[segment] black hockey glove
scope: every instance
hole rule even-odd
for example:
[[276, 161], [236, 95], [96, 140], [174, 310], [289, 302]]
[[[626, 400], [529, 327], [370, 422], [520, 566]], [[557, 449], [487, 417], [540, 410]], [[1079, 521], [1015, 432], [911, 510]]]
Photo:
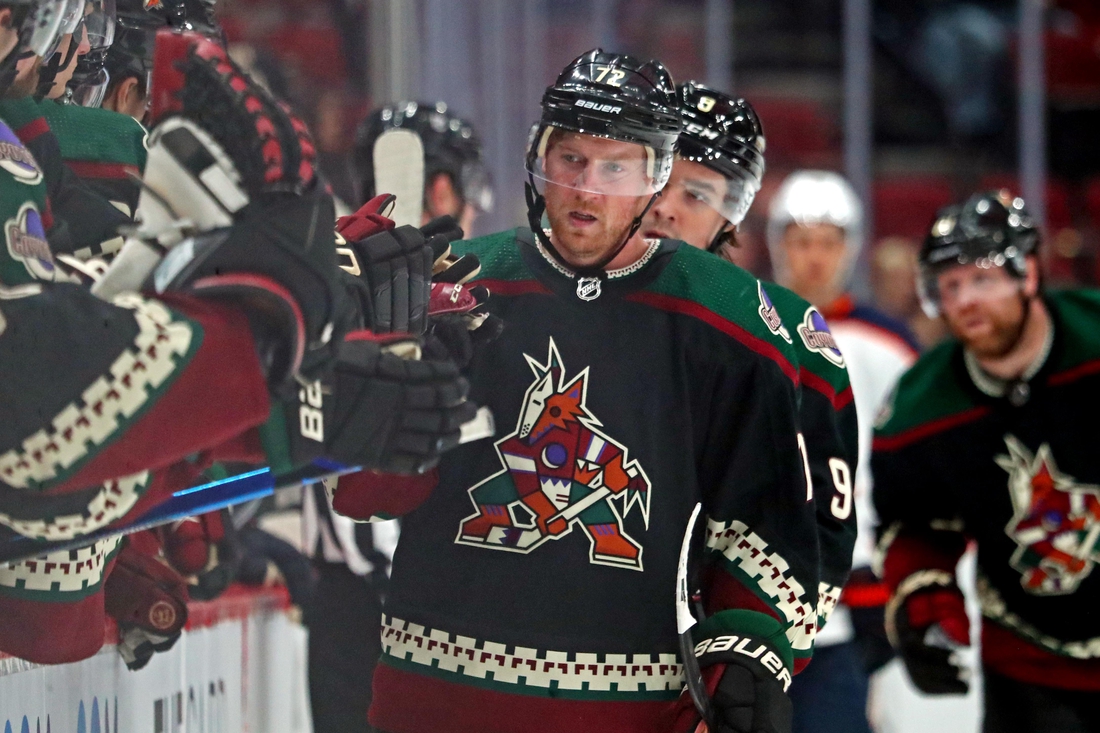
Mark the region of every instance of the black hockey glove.
[[393, 196], [383, 194], [369, 201], [356, 213], [338, 220], [336, 228], [342, 269], [360, 280], [358, 300], [364, 326], [376, 333], [409, 333], [419, 336], [425, 332], [432, 275], [437, 262], [449, 255], [451, 241], [461, 238], [464, 234], [452, 217], [437, 218], [420, 229], [409, 226], [396, 227], [385, 215], [395, 201]]
[[408, 351], [409, 341], [380, 342], [368, 331], [350, 334], [341, 348], [334, 376], [334, 398], [325, 401], [333, 404], [331, 421], [326, 429], [325, 452], [328, 457], [350, 466], [355, 465], [384, 473], [420, 474], [435, 466], [443, 453], [459, 444], [461, 425], [475, 417], [476, 407], [467, 401], [468, 384], [452, 362], [421, 361]]
[[[695, 650], [707, 684], [715, 720], [709, 733], [791, 733], [793, 705], [785, 692], [791, 683], [792, 654], [781, 624], [776, 620], [762, 613], [742, 610], [726, 610], [705, 620], [692, 631], [698, 641]], [[678, 721], [677, 730], [693, 731], [691, 716], [694, 710], [689, 700], [681, 705], [688, 713], [679, 719], [688, 721], [688, 727]]]
[[942, 570], [928, 570], [915, 573], [904, 579], [886, 607], [886, 631], [892, 644], [903, 661], [915, 686], [926, 694], [967, 694], [969, 670], [959, 662], [957, 652], [970, 644], [969, 625], [964, 598], [952, 575]]

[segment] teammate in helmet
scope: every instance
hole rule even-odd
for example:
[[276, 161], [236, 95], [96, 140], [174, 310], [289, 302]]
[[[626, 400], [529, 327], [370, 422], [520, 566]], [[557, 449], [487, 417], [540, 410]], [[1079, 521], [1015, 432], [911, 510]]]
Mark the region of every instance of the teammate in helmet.
[[[388, 733], [441, 730], [533, 732], [695, 730], [700, 717], [682, 691], [674, 597], [678, 552], [692, 510], [701, 501], [709, 527], [702, 560], [708, 618], [698, 628], [698, 660], [715, 695], [713, 730], [787, 729], [791, 710], [784, 689], [811, 654], [816, 622], [819, 565], [814, 513], [798, 431], [796, 373], [791, 346], [760, 312], [756, 278], [678, 241], [636, 238], [644, 212], [668, 180], [681, 121], [674, 84], [665, 66], [595, 49], [573, 60], [546, 92], [527, 156], [529, 219], [536, 231], [518, 229], [453, 245], [457, 253], [477, 253], [483, 269], [468, 285], [489, 287], [488, 311], [505, 319], [503, 334], [476, 354], [467, 369], [472, 389], [494, 412], [500, 433], [495, 445], [470, 445], [444, 461], [419, 497], [385, 492], [359, 506], [361, 514], [405, 515], [390, 578], [370, 723]], [[734, 637], [756, 657], [732, 651]], [[344, 504], [339, 486], [333, 504]]]
[[765, 167], [765, 138], [759, 117], [747, 100], [733, 97], [695, 82], [689, 82], [678, 87], [685, 127], [679, 138], [676, 159], [668, 185], [647, 215], [642, 230], [646, 237], [669, 237], [683, 240], [693, 246], [719, 253], [723, 245], [732, 245], [733, 233], [750, 208], [761, 185]]
[[[443, 215], [455, 216], [464, 231], [469, 234], [479, 213], [491, 211], [493, 203], [492, 190], [482, 156], [482, 144], [472, 125], [449, 111], [445, 103], [401, 102], [376, 110], [361, 123], [357, 132], [354, 153], [354, 164], [360, 204], [383, 192], [392, 192], [388, 186], [379, 187], [379, 179], [404, 174], [386, 169], [394, 161], [376, 158], [379, 143], [392, 131], [411, 131], [419, 138], [421, 154], [414, 153], [419, 159], [411, 167], [423, 170], [423, 197], [419, 225]], [[406, 204], [399, 197], [398, 206]]]
[[146, 114], [150, 94], [154, 44], [157, 29], [166, 25], [166, 19], [159, 7], [146, 9], [144, 0], [117, 0], [117, 17], [114, 41], [105, 54], [104, 66], [108, 79], [101, 105], [105, 109], [128, 115], [141, 122]]
[[1100, 576], [1093, 570], [1100, 557], [1100, 467], [1096, 462], [1097, 428], [1094, 409], [1100, 398], [1100, 293], [1090, 290], [1043, 293], [1038, 253], [1039, 233], [1022, 200], [1004, 191], [989, 191], [940, 211], [920, 253], [919, 291], [926, 313], [941, 316], [954, 338], [930, 351], [902, 379], [879, 419], [874, 442], [874, 501], [883, 525], [879, 549], [884, 578], [893, 594], [887, 609], [887, 629], [915, 684], [929, 694], [959, 694], [967, 691], [969, 675], [953, 652], [970, 643], [970, 626], [956, 579], [956, 563], [969, 542], [977, 542], [978, 595], [983, 615], [981, 653], [986, 733], [1029, 731], [1092, 732], [1100, 727], [1100, 654], [1090, 610], [1100, 601]]
[[[647, 216], [642, 230], [648, 236], [679, 238], [696, 247], [729, 256], [735, 229], [745, 216], [761, 186], [765, 165], [765, 138], [761, 123], [750, 102], [689, 81], [678, 88], [685, 122], [669, 184]], [[773, 283], [761, 285], [761, 307], [775, 308], [776, 324], [790, 334], [803, 376], [800, 414], [814, 487], [822, 549], [822, 597], [819, 603], [819, 639], [835, 606], [851, 569], [853, 548], [857, 531], [857, 514], [852, 502], [852, 478], [858, 461], [858, 429], [845, 360], [821, 342], [829, 334], [812, 305], [784, 287]], [[792, 687], [795, 731], [869, 731], [866, 715], [866, 675], [853, 648], [833, 648], [819, 642], [814, 665], [796, 679]], [[812, 688], [821, 671], [836, 682], [836, 688], [811, 699], [801, 693]], [[845, 610], [835, 622], [841, 627], [851, 627]], [[807, 322], [813, 324], [814, 334], [804, 335]], [[851, 695], [852, 687], [863, 693]]]
[[[797, 709], [800, 696], [807, 702], [801, 707], [816, 718], [810, 700], [827, 699], [839, 706], [835, 717], [867, 729], [865, 713], [869, 673], [889, 660], [889, 648], [882, 639], [882, 606], [886, 595], [871, 570], [874, 516], [870, 501], [872, 478], [869, 468], [872, 420], [898, 378], [916, 359], [917, 344], [905, 326], [871, 308], [855, 302], [847, 288], [864, 243], [862, 205], [844, 177], [828, 171], [799, 171], [789, 176], [779, 188], [770, 206], [767, 239], [775, 279], [813, 304], [832, 332], [820, 337], [839, 353], [848, 367], [859, 424], [859, 460], [854, 487], [859, 533], [853, 555], [853, 572], [832, 623], [819, 638], [823, 661], [835, 660], [837, 669], [823, 663], [801, 678], [793, 691]], [[799, 328], [799, 336], [812, 348], [822, 348], [812, 332]]]

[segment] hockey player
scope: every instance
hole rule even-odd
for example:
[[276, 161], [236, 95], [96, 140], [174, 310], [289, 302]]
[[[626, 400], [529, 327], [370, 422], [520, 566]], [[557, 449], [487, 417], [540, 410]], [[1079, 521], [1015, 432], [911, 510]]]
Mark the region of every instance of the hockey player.
[[[472, 282], [490, 286], [489, 309], [508, 325], [470, 364], [471, 388], [506, 426], [496, 444], [460, 448], [440, 464], [438, 485], [419, 506], [388, 504], [387, 513], [406, 513], [393, 565], [370, 720], [381, 731], [672, 731], [682, 686], [673, 598], [680, 542], [694, 505], [702, 501], [707, 516], [706, 603], [711, 615], [699, 628], [698, 658], [706, 673], [720, 731], [786, 730], [791, 714], [784, 687], [809, 658], [816, 621], [818, 557], [813, 508], [798, 438], [796, 382], [790, 345], [771, 330], [758, 311], [757, 282], [720, 260], [676, 242], [635, 237], [646, 210], [668, 179], [680, 123], [675, 87], [664, 66], [594, 49], [571, 62], [544, 95], [542, 117], [527, 154], [531, 226], [471, 241], [459, 251], [477, 253], [484, 267]], [[699, 718], [684, 697], [682, 728], [693, 731]], [[359, 516], [376, 513], [378, 503], [360, 495]]]
[[[116, 11], [115, 36], [112, 44], [81, 57], [71, 88], [78, 104], [43, 101], [40, 107], [46, 122], [57, 139], [60, 155], [65, 165], [88, 189], [109, 202], [126, 216], [132, 218], [140, 191], [137, 180], [144, 171], [146, 159], [146, 131], [138, 120], [144, 115], [151, 77], [152, 59], [156, 29], [167, 25], [163, 11], [145, 10], [143, 0], [119, 0]], [[113, 243], [80, 253], [85, 257], [95, 254], [108, 258], [122, 243], [117, 238]], [[108, 104], [100, 109], [92, 91], [94, 86], [101, 95], [106, 90]], [[106, 67], [111, 71], [111, 83], [96, 81], [97, 73]], [[126, 113], [140, 107], [137, 119]]]
[[153, 54], [156, 30], [168, 23], [164, 15], [155, 8], [146, 9], [144, 0], [116, 0], [117, 21], [114, 41], [106, 53], [103, 65], [109, 77], [101, 107], [130, 116], [140, 123], [144, 120], [150, 98]]
[[[819, 586], [819, 633], [834, 608], [849, 573], [857, 528], [852, 492], [852, 478], [858, 455], [856, 411], [845, 365], [835, 349], [822, 348], [820, 341], [830, 332], [815, 307], [780, 285], [760, 284], [760, 312], [767, 315], [770, 328], [793, 344], [798, 362], [801, 385], [800, 419], [806, 441], [821, 537], [821, 582]], [[678, 87], [684, 124], [670, 181], [646, 217], [642, 230], [646, 237], [680, 239], [694, 247], [720, 253], [733, 244], [734, 234], [760, 188], [764, 171], [764, 131], [752, 104], [691, 81]], [[802, 714], [796, 705], [795, 720]]]
[[[174, 114], [152, 138], [149, 154], [158, 161], [146, 179], [142, 236], [169, 247], [182, 238], [177, 216], [187, 217], [193, 260], [175, 258], [156, 278], [159, 296], [125, 293], [108, 303], [73, 283], [58, 269], [45, 237], [43, 175], [35, 160], [5, 126], [0, 185], [7, 245], [0, 253], [0, 401], [6, 419], [0, 427], [0, 525], [33, 539], [71, 539], [133, 517], [191, 480], [204, 463], [224, 458], [262, 462], [284, 452], [288, 439], [273, 405], [285, 402], [304, 419], [288, 440], [302, 458], [320, 450], [340, 461], [388, 470], [427, 469], [458, 437], [457, 425], [472, 413], [454, 366], [407, 361], [384, 351], [367, 333], [342, 341], [344, 292], [337, 279], [330, 201], [312, 172], [310, 143], [303, 127], [278, 103], [248, 81], [217, 46], [179, 35], [166, 68]], [[0, 650], [37, 662], [73, 661], [93, 653], [103, 644], [104, 603], [123, 628], [123, 648], [138, 656], [166, 642], [183, 627], [180, 597], [154, 565], [126, 553], [115, 537], [82, 549], [0, 567]], [[28, 3], [0, 3], [0, 37], [10, 55], [23, 43], [35, 52], [32, 15], [42, 9]], [[299, 390], [295, 385], [333, 370], [335, 387], [342, 395], [322, 437], [315, 411], [332, 409], [314, 387]], [[223, 181], [212, 190], [198, 184], [198, 175]], [[368, 409], [344, 413], [360, 403]]]
[[881, 521], [882, 574], [892, 594], [887, 610], [887, 630], [914, 683], [927, 694], [961, 694], [969, 687], [953, 650], [969, 644], [969, 624], [954, 570], [969, 540], [978, 545], [978, 593], [983, 615], [981, 644], [986, 733], [1054, 731], [1069, 733], [1100, 730], [1100, 654], [1090, 614], [1100, 595], [1100, 578], [1092, 574], [1100, 555], [1100, 479], [1093, 414], [1100, 390], [1100, 295], [1093, 291], [1042, 292], [1038, 256], [1039, 234], [1022, 201], [1004, 191], [976, 194], [961, 205], [941, 210], [920, 253], [920, 292], [926, 312], [941, 316], [955, 339], [934, 348], [903, 376], [876, 429], [874, 445], [874, 501]]
[[[331, 511], [323, 485], [314, 485], [303, 496], [304, 544], [314, 561], [318, 576], [314, 607], [310, 615], [309, 658], [310, 700], [314, 729], [340, 733], [344, 731], [366, 731], [373, 672], [381, 651], [378, 631], [385, 588], [398, 534], [397, 521], [358, 524]], [[444, 103], [432, 105], [404, 102], [375, 111], [363, 121], [356, 139], [355, 162], [361, 195], [368, 200], [376, 197], [375, 180], [424, 170], [423, 214], [416, 214], [416, 220], [425, 221], [441, 216], [463, 217], [464, 225], [472, 225], [472, 215], [491, 202], [491, 192], [480, 187], [484, 180], [480, 141], [470, 124], [449, 113]], [[379, 137], [387, 130], [414, 131], [423, 152], [421, 160], [377, 160], [373, 154]], [[419, 209], [421, 196], [415, 197], [413, 209]], [[359, 481], [362, 477], [346, 477], [343, 482]], [[403, 168], [399, 171], [383, 170], [386, 166]]]
[[[49, 200], [48, 232], [53, 254], [101, 255], [106, 242], [108, 251], [122, 242], [118, 238], [118, 228], [132, 222], [129, 218], [79, 180], [63, 161], [59, 141], [45, 118], [44, 108], [53, 107], [58, 103], [48, 100], [37, 101], [21, 83], [18, 95], [12, 86], [0, 101], [0, 117], [14, 132], [19, 140], [32, 154], [45, 179]], [[66, 25], [62, 29], [72, 41], [64, 50], [55, 42], [51, 47], [57, 51], [46, 50], [48, 62], [39, 67], [24, 65], [19, 75], [33, 81], [38, 74], [37, 85], [43, 94], [52, 89], [58, 72], [74, 66], [78, 49], [88, 49], [84, 27], [85, 12], [91, 12], [93, 4], [69, 1], [58, 4]], [[91, 13], [86, 17], [100, 17]]]
[[470, 123], [450, 112], [445, 103], [400, 102], [377, 110], [362, 122], [357, 132], [354, 154], [354, 164], [360, 202], [365, 202], [380, 193], [378, 176], [393, 176], [386, 168], [388, 161], [376, 158], [375, 152], [380, 141], [390, 132], [400, 130], [414, 133], [422, 149], [423, 202], [420, 225], [440, 216], [454, 216], [465, 233], [471, 232], [478, 213], [491, 211], [493, 202], [492, 191], [482, 157], [481, 141]]
[[866, 707], [870, 672], [889, 660], [889, 648], [882, 637], [881, 613], [887, 596], [871, 570], [874, 519], [870, 503], [871, 475], [869, 471], [871, 432], [874, 416], [900, 374], [916, 359], [916, 344], [904, 326], [866, 306], [857, 305], [846, 290], [863, 244], [861, 204], [848, 183], [838, 174], [822, 171], [798, 171], [787, 178], [778, 190], [770, 206], [767, 240], [776, 281], [814, 304], [831, 329], [831, 335], [806, 334], [806, 345], [848, 367], [859, 424], [859, 465], [855, 473], [854, 490], [859, 532], [852, 560], [853, 573], [831, 622], [818, 638], [819, 649], [814, 667], [799, 679], [791, 692], [796, 706], [796, 731], [867, 731]]

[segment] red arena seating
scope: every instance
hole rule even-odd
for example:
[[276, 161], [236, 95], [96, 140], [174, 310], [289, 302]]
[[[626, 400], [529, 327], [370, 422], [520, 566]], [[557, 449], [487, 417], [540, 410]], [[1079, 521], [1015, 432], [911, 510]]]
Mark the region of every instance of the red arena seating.
[[895, 236], [922, 238], [926, 233], [938, 209], [953, 202], [955, 194], [949, 178], [936, 176], [907, 176], [877, 180], [873, 189], [874, 221], [876, 238]]

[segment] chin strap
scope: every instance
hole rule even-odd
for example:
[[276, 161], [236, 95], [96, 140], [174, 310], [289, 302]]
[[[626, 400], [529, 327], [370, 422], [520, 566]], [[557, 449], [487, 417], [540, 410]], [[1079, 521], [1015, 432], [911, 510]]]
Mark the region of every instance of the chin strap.
[[36, 97], [38, 102], [47, 97], [52, 88], [58, 73], [61, 69], [66, 68], [72, 63], [77, 53], [79, 45], [73, 37], [70, 42], [63, 60], [60, 52], [55, 52], [41, 68]]
[[529, 172], [529, 179], [525, 187], [525, 192], [528, 214], [528, 223], [538, 240], [565, 268], [574, 271], [579, 278], [595, 278], [601, 281], [606, 280], [607, 274], [604, 267], [620, 254], [630, 240], [638, 231], [646, 214], [661, 194], [660, 190], [653, 194], [643, 210], [634, 219], [627, 234], [609, 254], [595, 264], [582, 267], [578, 267], [570, 263], [561, 254], [546, 235], [542, 226], [542, 216], [545, 211], [545, 198], [537, 192], [533, 177]]

